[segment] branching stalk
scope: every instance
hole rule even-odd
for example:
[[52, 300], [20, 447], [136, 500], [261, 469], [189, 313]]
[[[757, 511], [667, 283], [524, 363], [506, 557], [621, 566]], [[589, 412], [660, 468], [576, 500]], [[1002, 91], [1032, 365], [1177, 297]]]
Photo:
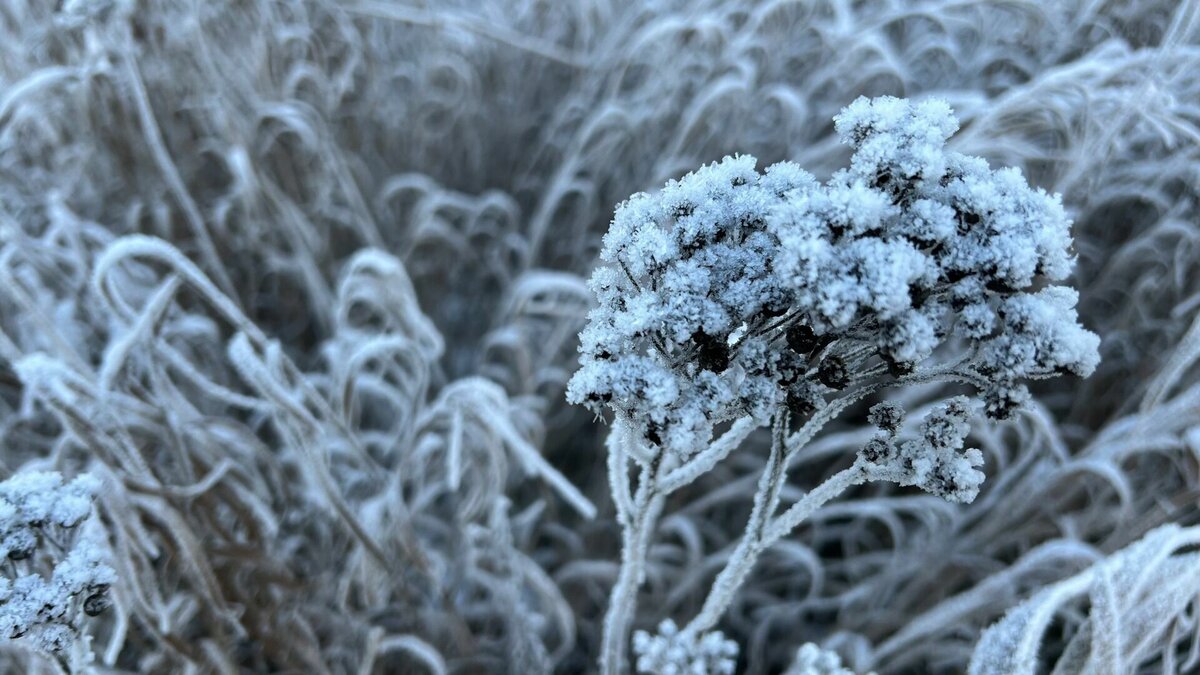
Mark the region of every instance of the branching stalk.
[[771, 449], [766, 468], [760, 478], [747, 528], [736, 549], [713, 585], [700, 613], [684, 630], [695, 634], [702, 633], [716, 624], [754, 565], [762, 549], [760, 542], [771, 515], [778, 503], [781, 490], [786, 478], [786, 458], [785, 453], [788, 416], [786, 409], [776, 413]]
[[613, 588], [604, 623], [600, 660], [600, 670], [603, 675], [619, 675], [625, 672], [627, 644], [637, 605], [637, 592], [645, 578], [645, 564], [653, 532], [666, 497], [657, 489], [656, 482], [662, 458], [661, 450], [653, 465], [642, 471], [628, 524], [623, 528], [622, 557], [618, 578]]

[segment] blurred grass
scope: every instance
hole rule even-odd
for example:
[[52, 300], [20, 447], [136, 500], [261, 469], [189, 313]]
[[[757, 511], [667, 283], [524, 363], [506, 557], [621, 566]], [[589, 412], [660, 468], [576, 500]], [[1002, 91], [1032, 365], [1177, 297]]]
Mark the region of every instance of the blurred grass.
[[[830, 510], [765, 560], [722, 627], [742, 643], [745, 672], [775, 672], [805, 640], [837, 646], [854, 666], [888, 672], [960, 672], [981, 629], [1029, 591], [1066, 576], [1165, 521], [1195, 523], [1200, 416], [1194, 323], [1199, 309], [1200, 3], [895, 0], [734, 2], [491, 0], [485, 2], [81, 0], [59, 3], [12, 0], [0, 8], [0, 462], [8, 472], [29, 462], [95, 472], [109, 481], [101, 506], [121, 563], [116, 609], [96, 626], [99, 659], [115, 669], [142, 672], [575, 672], [589, 668], [617, 551], [603, 471], [602, 427], [561, 397], [589, 297], [583, 286], [615, 202], [732, 152], [793, 161], [826, 176], [849, 154], [833, 140], [831, 116], [859, 95], [944, 96], [965, 124], [954, 148], [1022, 168], [1033, 183], [1062, 193], [1074, 217], [1082, 322], [1104, 338], [1100, 372], [1039, 391], [1042, 407], [1012, 426], [976, 432], [989, 461], [989, 484], [977, 504], [953, 511], [915, 494], [872, 487]], [[729, 547], [760, 461], [750, 448], [696, 487], [705, 499], [667, 522], [653, 556], [646, 624], [693, 608]], [[794, 471], [796, 490], [813, 486], [863, 434], [851, 424], [833, 431]], [[595, 521], [582, 520], [528, 453], [536, 448], [602, 510]], [[48, 668], [6, 647], [9, 669]], [[948, 612], [948, 598], [976, 590], [970, 611]], [[1191, 626], [1172, 648], [1186, 653]], [[936, 392], [908, 392], [917, 405]], [[1083, 624], [1065, 616], [1064, 634]]]

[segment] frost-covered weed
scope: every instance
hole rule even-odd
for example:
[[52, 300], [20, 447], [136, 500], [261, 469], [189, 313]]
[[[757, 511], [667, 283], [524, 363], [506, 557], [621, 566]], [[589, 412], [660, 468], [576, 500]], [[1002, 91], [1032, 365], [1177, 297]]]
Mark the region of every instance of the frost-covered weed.
[[[962, 123], [946, 150], [1021, 169], [1028, 182], [1059, 194], [1073, 225], [1078, 322], [1104, 337], [1095, 374], [993, 388], [954, 457], [980, 449], [986, 480], [969, 506], [886, 481], [854, 486], [760, 556], [719, 622], [724, 637], [739, 644], [738, 673], [783, 672], [806, 641], [824, 646], [856, 672], [964, 672], [982, 630], [1041, 589], [1084, 571], [1165, 521], [1195, 521], [1199, 278], [1196, 185], [1200, 57], [1195, 2], [968, 3], [939, 0], [641, 2], [515, 0], [421, 3], [310, 0], [192, 3], [170, 0], [11, 1], [0, 10], [0, 443], [4, 477], [20, 470], [90, 471], [106, 485], [96, 505], [118, 572], [111, 611], [88, 621], [98, 667], [131, 672], [585, 672], [594, 665], [619, 542], [605, 469], [604, 428], [563, 396], [593, 297], [587, 286], [617, 201], [730, 155], [794, 161], [823, 185], [851, 156], [830, 119], [861, 95], [948, 101]], [[742, 535], [773, 435], [744, 428], [739, 450], [679, 491], [647, 549], [636, 630], [694, 615]], [[930, 384], [852, 404], [791, 462], [780, 500], [799, 500], [876, 439], [923, 443], [923, 421], [964, 389]], [[1133, 672], [1173, 662], [1186, 672], [1195, 653], [1192, 609], [1161, 605]], [[1058, 611], [1041, 647], [1047, 661], [1088, 630], [1088, 605], [1073, 599]], [[1000, 330], [999, 300], [957, 309], [956, 341]], [[0, 650], [0, 671], [43, 673], [55, 665], [14, 642]], [[882, 398], [908, 412], [892, 429], [867, 418]], [[855, 362], [822, 361], [814, 374], [836, 384], [855, 373]], [[1012, 314], [1039, 323], [1069, 299], [1047, 298]], [[1029, 368], [1025, 342], [996, 351], [1004, 367]], [[999, 426], [978, 419], [1021, 408]], [[876, 311], [840, 295], [838, 307]], [[821, 267], [841, 274], [843, 252]]]
[[854, 675], [852, 671], [842, 667], [842, 662], [836, 652], [822, 649], [814, 643], [805, 643], [798, 649], [794, 660], [784, 675]]
[[[619, 674], [647, 548], [666, 498], [726, 459], [754, 426], [774, 426], [772, 446], [745, 533], [708, 595], [700, 614], [680, 633], [687, 641], [714, 627], [760, 555], [825, 503], [853, 485], [880, 480], [915, 486], [953, 502], [971, 503], [984, 480], [982, 451], [963, 447], [970, 428], [971, 400], [959, 395], [924, 417], [918, 439], [896, 441], [901, 415], [894, 402], [875, 409], [869, 418], [886, 429], [860, 451], [858, 460], [776, 516], [789, 463], [839, 412], [884, 388], [953, 381], [981, 392], [989, 417], [1006, 420], [1028, 396], [1024, 381], [1070, 373], [1086, 377], [1097, 367], [1099, 339], [1077, 323], [1075, 290], [1051, 283], [1065, 279], [1071, 268], [1069, 224], [1058, 197], [1029, 187], [1016, 169], [991, 170], [983, 160], [943, 150], [958, 125], [946, 103], [937, 100], [919, 103], [883, 97], [856, 101], [835, 118], [841, 140], [855, 149], [849, 166], [822, 185], [793, 164], [779, 163], [758, 174], [752, 158], [727, 159], [669, 183], [658, 195], [638, 194], [618, 206], [591, 286], [599, 301], [581, 335], [581, 368], [568, 385], [567, 399], [616, 414], [609, 468], [619, 519], [625, 529], [622, 566], [606, 621], [601, 671]], [[635, 493], [627, 485], [631, 462], [640, 475]], [[733, 422], [730, 431], [713, 443], [713, 428]]]
[[637, 672], [652, 675], [728, 675], [734, 672], [738, 648], [736, 643], [725, 639], [720, 631], [714, 631], [698, 637], [687, 633], [682, 633], [673, 621], [667, 619], [660, 624], [655, 635], [641, 630], [633, 634], [633, 651], [635, 655], [635, 665]]
[[84, 668], [92, 657], [84, 624], [85, 616], [98, 616], [111, 604], [109, 589], [116, 580], [116, 573], [110, 565], [108, 549], [95, 530], [84, 529], [101, 482], [91, 475], [83, 474], [66, 483], [57, 472], [26, 471], [19, 473], [0, 483], [0, 551], [7, 562], [6, 574], [0, 577], [0, 637], [56, 659], [64, 668], [73, 672]]
[[980, 468], [985, 461], [979, 449], [963, 449], [964, 443], [970, 430], [969, 423], [971, 418], [970, 403], [966, 397], [959, 396], [951, 399], [927, 415], [922, 423], [919, 438], [898, 442], [895, 433], [884, 428], [884, 433], [870, 440], [858, 454], [868, 464], [867, 473], [873, 480], [888, 480], [904, 486], [913, 485], [952, 502], [969, 503], [974, 500], [985, 477]]
[[670, 183], [657, 195], [638, 194], [618, 207], [600, 258], [607, 263], [590, 281], [599, 302], [581, 336], [582, 366], [567, 390], [571, 401], [611, 408], [643, 429], [647, 440], [686, 458], [710, 441], [712, 426], [744, 414], [764, 424], [784, 400], [798, 418], [823, 407], [828, 396], [872, 374], [874, 356], [895, 376], [911, 373], [948, 339], [960, 338], [970, 346], [969, 362], [956, 367], [986, 390], [989, 415], [1006, 417], [1026, 396], [1022, 380], [1069, 372], [1084, 376], [1096, 369], [1098, 339], [1075, 323], [1077, 295], [1071, 288], [1041, 285], [1064, 279], [1071, 269], [1069, 223], [1057, 197], [1028, 187], [1018, 170], [991, 170], [983, 160], [942, 150], [958, 123], [944, 102], [911, 103], [885, 96], [857, 101], [836, 118], [839, 136], [855, 150], [850, 166], [822, 185], [793, 164], [779, 163], [758, 174], [753, 157], [730, 158]]

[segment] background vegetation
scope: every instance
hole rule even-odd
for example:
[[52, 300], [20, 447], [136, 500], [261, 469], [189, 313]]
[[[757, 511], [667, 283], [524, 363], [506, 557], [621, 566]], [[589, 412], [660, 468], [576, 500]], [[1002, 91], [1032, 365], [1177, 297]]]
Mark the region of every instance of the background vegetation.
[[[729, 153], [754, 153], [763, 165], [789, 158], [823, 178], [849, 156], [833, 135], [832, 115], [860, 95], [943, 96], [964, 124], [951, 149], [1022, 168], [1032, 184], [1061, 193], [1074, 221], [1081, 322], [1102, 337], [1102, 365], [1089, 380], [1065, 378], [1040, 387], [1037, 407], [1012, 423], [974, 430], [990, 476], [978, 500], [965, 508], [907, 488], [865, 487], [821, 512], [763, 559], [720, 628], [743, 646], [739, 673], [779, 672], [804, 641], [836, 649], [851, 667], [889, 673], [962, 671], [982, 631], [1025, 597], [1084, 570], [1164, 523], [1197, 524], [1200, 444], [1200, 226], [1200, 4], [1191, 0], [834, 0], [747, 2], [260, 0], [8, 0], [0, 5], [0, 467], [89, 471], [105, 482], [97, 504], [115, 556], [114, 606], [92, 625], [98, 664], [122, 672], [576, 672], [591, 668], [620, 545], [604, 474], [604, 426], [563, 398], [590, 298], [585, 285], [615, 202]], [[766, 434], [693, 486], [652, 547], [640, 628], [695, 611], [744, 521], [769, 439]], [[1196, 588], [1170, 587], [1185, 603], [1169, 609], [1139, 594], [1162, 579], [1141, 575], [1114, 622], [1157, 616], [1161, 628], [1134, 660], [1154, 670], [1196, 667]], [[872, 432], [863, 413], [844, 420], [803, 456], [786, 491], [804, 491], [843, 466]], [[1090, 628], [1087, 595], [1058, 604], [1042, 647], [1048, 659]], [[13, 643], [2, 648], [5, 671], [52, 667]], [[1156, 552], [1188, 554], [1189, 538], [1155, 538]], [[914, 389], [903, 400], [914, 411], [938, 392]], [[1143, 633], [1118, 626], [1125, 646]]]

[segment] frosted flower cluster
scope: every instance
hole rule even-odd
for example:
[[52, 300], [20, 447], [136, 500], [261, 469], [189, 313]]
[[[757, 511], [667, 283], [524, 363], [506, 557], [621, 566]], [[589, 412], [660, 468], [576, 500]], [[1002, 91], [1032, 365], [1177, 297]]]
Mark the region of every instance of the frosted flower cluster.
[[932, 494], [953, 502], [968, 503], [974, 500], [985, 477], [978, 467], [983, 465], [983, 455], [979, 449], [963, 449], [970, 429], [971, 408], [969, 399], [960, 396], [950, 399], [926, 416], [921, 425], [919, 438], [900, 441], [898, 437], [903, 414], [894, 403], [879, 404], [872, 409], [868, 419], [882, 430], [859, 453], [868, 464], [870, 475], [877, 480], [887, 480], [906, 486], [916, 486]]
[[669, 619], [660, 623], [657, 634], [652, 635], [645, 631], [635, 631], [633, 641], [637, 671], [650, 675], [731, 675], [734, 671], [738, 649], [737, 643], [725, 639], [721, 631], [711, 631], [697, 638], [679, 630], [675, 623]]
[[669, 184], [657, 195], [636, 194], [617, 208], [600, 257], [608, 265], [597, 270], [589, 283], [599, 302], [581, 336], [582, 366], [569, 384], [568, 395], [573, 402], [587, 403], [598, 410], [607, 404], [640, 425], [648, 441], [687, 454], [708, 440], [713, 425], [740, 414], [767, 420], [780, 396], [780, 381], [797, 378], [799, 364], [785, 361], [771, 343], [774, 334], [762, 332], [766, 321], [787, 314], [791, 302], [773, 269], [778, 252], [777, 239], [767, 231], [766, 217], [790, 190], [817, 185], [811, 176], [790, 164], [776, 164], [760, 175], [752, 157], [741, 156], [710, 165]]
[[1001, 328], [998, 335], [983, 346], [978, 371], [994, 383], [985, 396], [988, 415], [1002, 418], [1029, 398], [1029, 393], [1018, 380], [1068, 372], [1081, 376], [1089, 375], [1097, 364], [1098, 338], [1078, 325], [1076, 309], [1078, 295], [1074, 288], [1051, 286], [1034, 293], [1015, 295], [999, 302], [996, 310]]
[[[0, 576], [0, 637], [20, 641], [29, 648], [60, 657], [72, 647], [79, 635], [80, 612], [94, 617], [109, 606], [108, 588], [116, 579], [114, 570], [107, 564], [107, 550], [92, 535], [76, 533], [92, 512], [92, 506], [100, 481], [89, 475], [82, 475], [67, 483], [55, 472], [23, 472], [0, 484], [0, 526], [3, 530], [3, 549], [14, 577]], [[37, 570], [42, 560], [54, 561], [48, 577]]]
[[[770, 223], [781, 244], [777, 267], [796, 307], [819, 335], [848, 333], [867, 342], [893, 372], [910, 372], [953, 335], [984, 352], [980, 370], [1011, 398], [1021, 399], [1017, 380], [1050, 376], [1064, 371], [1088, 375], [1098, 363], [1098, 338], [1078, 325], [1073, 289], [1051, 286], [1030, 293], [1032, 287], [1063, 280], [1071, 271], [1069, 221], [1058, 197], [1030, 187], [1016, 168], [990, 169], [984, 160], [944, 150], [944, 143], [958, 128], [949, 106], [936, 100], [913, 103], [888, 96], [870, 100], [861, 97], [834, 119], [840, 139], [855, 149], [849, 168], [834, 175], [826, 185], [790, 192]], [[1008, 412], [996, 404], [990, 412]]]
[[837, 653], [829, 650], [825, 650], [813, 643], [805, 643], [798, 650], [794, 660], [784, 675], [855, 675], [852, 671], [842, 666], [841, 660]]
[[48, 528], [70, 529], [76, 527], [91, 513], [92, 502], [99, 487], [99, 481], [86, 473], [65, 484], [57, 472], [22, 472], [0, 484], [0, 554], [11, 560], [23, 560], [32, 556]]
[[745, 414], [763, 423], [783, 404], [799, 419], [821, 408], [830, 395], [869, 379], [912, 374], [944, 345], [954, 345], [948, 357], [963, 356], [963, 370], [982, 383], [986, 414], [999, 419], [1013, 413], [1028, 397], [1024, 381], [1067, 373], [1089, 375], [1098, 363], [1098, 338], [1078, 324], [1074, 290], [1050, 284], [1065, 279], [1073, 264], [1068, 220], [1058, 197], [1028, 186], [1018, 169], [991, 169], [984, 160], [945, 150], [945, 142], [959, 127], [947, 103], [935, 100], [919, 102], [885, 97], [857, 100], [834, 119], [838, 135], [855, 150], [849, 166], [822, 183], [787, 161], [757, 172], [752, 156], [727, 158], [667, 184], [659, 194], [636, 194], [617, 207], [591, 286], [599, 302], [581, 336], [581, 367], [569, 383], [568, 398], [600, 412], [607, 407], [632, 421], [650, 443], [687, 457], [710, 441], [714, 425]]
[[77, 624], [79, 609], [93, 616], [108, 608], [107, 590], [115, 580], [115, 572], [107, 564], [103, 550], [85, 539], [56, 564], [49, 580], [36, 573], [23, 574], [14, 580], [0, 577], [0, 633], [10, 639], [23, 639], [31, 648], [51, 654], [59, 654], [69, 649], [78, 636], [79, 628]]

